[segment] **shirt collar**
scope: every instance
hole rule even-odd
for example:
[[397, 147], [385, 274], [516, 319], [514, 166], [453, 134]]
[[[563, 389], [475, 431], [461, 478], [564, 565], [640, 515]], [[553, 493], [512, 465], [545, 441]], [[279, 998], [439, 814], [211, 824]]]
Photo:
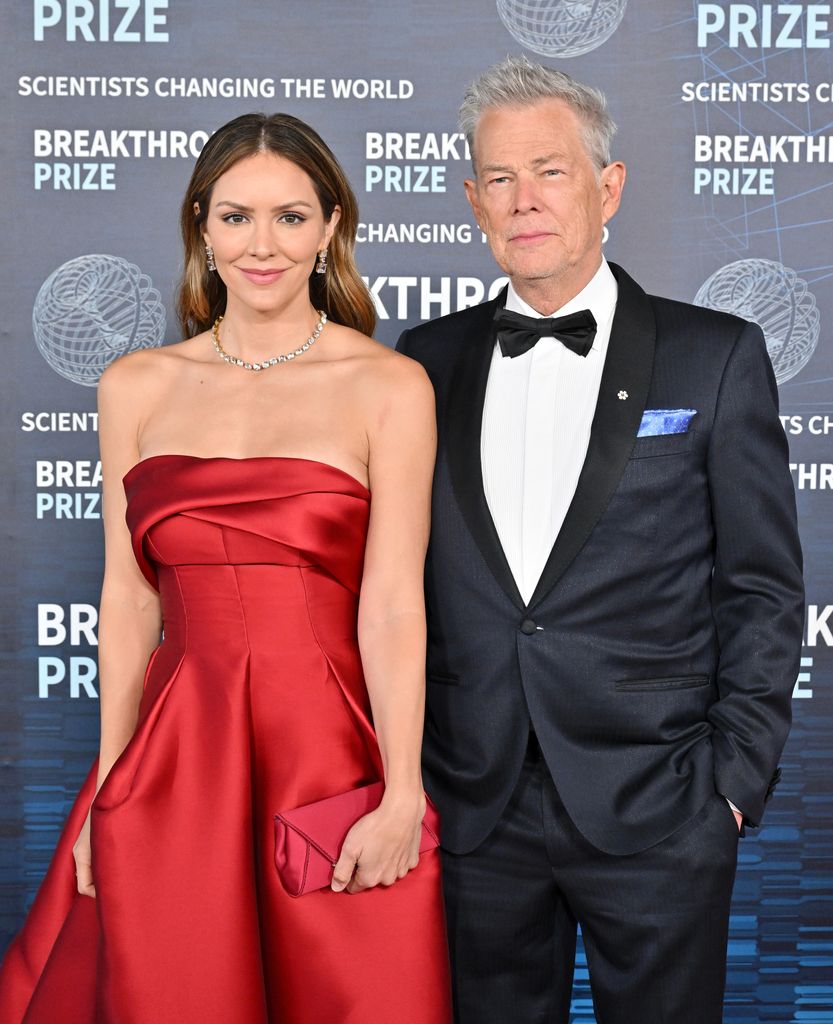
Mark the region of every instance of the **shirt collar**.
[[[581, 291], [561, 307], [550, 314], [549, 318], [564, 315], [583, 309], [589, 309], [600, 326], [613, 316], [617, 299], [618, 289], [616, 280], [606, 260], [602, 258], [601, 264], [593, 277]], [[532, 317], [543, 318], [543, 314], [539, 313], [524, 301], [518, 294], [510, 281], [505, 305], [505, 309]]]

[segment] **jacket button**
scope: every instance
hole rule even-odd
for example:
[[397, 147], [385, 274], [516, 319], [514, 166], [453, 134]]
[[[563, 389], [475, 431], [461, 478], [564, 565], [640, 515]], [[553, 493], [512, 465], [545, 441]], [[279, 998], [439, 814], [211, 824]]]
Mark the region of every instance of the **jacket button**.
[[522, 633], [528, 636], [534, 635], [537, 631], [536, 623], [530, 619], [524, 619], [520, 625], [520, 629]]

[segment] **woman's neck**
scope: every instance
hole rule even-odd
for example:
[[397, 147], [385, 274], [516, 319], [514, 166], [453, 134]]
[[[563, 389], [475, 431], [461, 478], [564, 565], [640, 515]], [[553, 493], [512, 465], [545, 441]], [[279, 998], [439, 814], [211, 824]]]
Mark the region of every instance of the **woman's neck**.
[[311, 334], [320, 317], [306, 294], [302, 294], [298, 299], [286, 306], [264, 312], [252, 309], [229, 296], [226, 309], [220, 329], [220, 340], [223, 348], [231, 354], [247, 361], [259, 361], [298, 348]]

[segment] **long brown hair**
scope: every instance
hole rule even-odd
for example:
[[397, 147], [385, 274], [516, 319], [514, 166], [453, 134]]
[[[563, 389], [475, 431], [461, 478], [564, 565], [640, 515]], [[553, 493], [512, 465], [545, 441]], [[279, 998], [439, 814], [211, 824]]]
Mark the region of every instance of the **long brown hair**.
[[[180, 224], [185, 253], [183, 275], [178, 292], [176, 309], [185, 339], [207, 329], [226, 309], [226, 287], [217, 273], [208, 271], [201, 229], [208, 212], [213, 187], [222, 174], [239, 161], [260, 152], [271, 152], [291, 161], [310, 177], [321, 205], [325, 221], [329, 221], [336, 205], [340, 207], [340, 216], [329, 245], [327, 271], [325, 275], [310, 274], [310, 300], [316, 308], [325, 310], [332, 321], [372, 335], [376, 322], [375, 308], [369, 292], [358, 273], [353, 256], [358, 219], [357, 201], [345, 174], [334, 155], [316, 132], [304, 122], [290, 115], [281, 113], [270, 115], [253, 113], [237, 117], [217, 130], [206, 143], [197, 160], [181, 207]], [[194, 203], [199, 203], [199, 214], [194, 211]]]

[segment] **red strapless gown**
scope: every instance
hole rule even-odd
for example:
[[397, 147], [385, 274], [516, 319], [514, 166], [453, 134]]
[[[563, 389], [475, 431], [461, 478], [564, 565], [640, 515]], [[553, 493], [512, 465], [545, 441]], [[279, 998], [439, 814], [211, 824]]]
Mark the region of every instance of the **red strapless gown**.
[[295, 458], [207, 459], [165, 454], [142, 461], [125, 476], [129, 524], [140, 569], [161, 593], [165, 637], [150, 659], [137, 730], [93, 802], [92, 843], [97, 900], [76, 894], [72, 848], [94, 794], [94, 768], [74, 804], [45, 880], [20, 934], [9, 949], [0, 978], [0, 1021], [8, 1024], [449, 1024], [449, 979], [438, 851], [422, 855], [418, 867], [397, 884], [353, 896], [323, 890], [295, 899], [283, 892], [273, 862], [273, 814], [379, 779], [382, 772], [357, 645], [357, 605], [370, 503], [369, 491], [347, 473], [324, 463]]

